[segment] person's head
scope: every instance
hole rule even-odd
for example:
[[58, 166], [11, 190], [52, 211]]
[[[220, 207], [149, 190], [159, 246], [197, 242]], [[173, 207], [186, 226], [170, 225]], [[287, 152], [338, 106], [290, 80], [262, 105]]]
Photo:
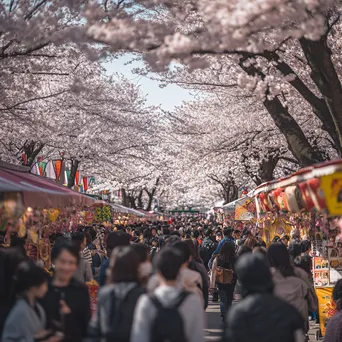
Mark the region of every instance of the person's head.
[[243, 246], [240, 246], [237, 253], [237, 257], [239, 258], [243, 255], [249, 253], [253, 252], [252, 251], [252, 250], [249, 246], [245, 245], [241, 245]]
[[194, 232], [193, 230], [192, 237], [195, 239], [199, 238], [200, 234], [201, 233], [197, 230], [195, 230]]
[[191, 249], [189, 245], [184, 241], [178, 241], [172, 244], [168, 244], [167, 247], [169, 247], [179, 251], [182, 254], [183, 258], [183, 263], [186, 267], [191, 259]]
[[287, 248], [290, 240], [290, 237], [288, 235], [284, 235], [280, 240]]
[[283, 276], [284, 277], [295, 276], [294, 270], [292, 266], [290, 261], [290, 257], [287, 249], [285, 245], [279, 242], [277, 243], [271, 244], [268, 250], [268, 259], [271, 267], [273, 267], [279, 271]]
[[154, 226], [151, 230], [151, 233], [152, 237], [156, 237], [157, 233], [157, 230]]
[[156, 256], [154, 260], [154, 266], [157, 273], [162, 282], [176, 282], [180, 269], [184, 263], [184, 256], [181, 250], [176, 248], [166, 247], [160, 251]]
[[170, 243], [170, 245], [175, 243], [181, 241], [181, 238], [179, 236], [173, 235], [171, 236], [166, 236], [165, 239], [165, 245], [169, 245]]
[[191, 256], [192, 260], [194, 260], [200, 262], [199, 248], [198, 247], [192, 240], [184, 240], [183, 242], [188, 245], [191, 252]]
[[86, 239], [86, 246], [90, 245], [93, 241], [93, 240], [89, 232], [85, 232], [84, 234]]
[[233, 262], [233, 261], [235, 258], [235, 244], [232, 242], [225, 242], [221, 247], [219, 254], [219, 258], [225, 262], [226, 263]]
[[115, 248], [121, 246], [128, 246], [130, 243], [130, 236], [128, 233], [121, 231], [115, 231], [117, 232], [112, 232], [108, 234], [106, 242], [107, 251], [107, 255], [109, 258], [111, 254], [114, 249]]
[[206, 229], [204, 232], [205, 237], [209, 238], [210, 237], [211, 237], [213, 233], [212, 230], [213, 229], [208, 228], [210, 229]]
[[164, 227], [162, 230], [163, 235], [166, 236], [170, 235], [170, 230], [169, 229]]
[[232, 229], [227, 227], [228, 228], [224, 228], [223, 233], [224, 233], [224, 237], [232, 237], [232, 233], [233, 231]]
[[253, 250], [253, 249], [256, 245], [257, 242], [256, 241], [253, 237], [247, 237], [244, 243], [244, 245], [246, 245], [247, 246]]
[[280, 241], [280, 237], [278, 236], [274, 236], [274, 238], [273, 238], [271, 243], [273, 244], [274, 243], [278, 243]]
[[267, 249], [265, 247], [259, 246], [257, 248], [256, 246], [253, 250], [253, 253], [259, 253], [265, 257], [266, 259], [267, 257]]
[[290, 256], [293, 260], [299, 257], [300, 257], [301, 253], [302, 253], [301, 248], [301, 244], [295, 241], [290, 243], [288, 250]]
[[26, 237], [19, 237], [17, 233], [13, 233], [15, 234], [11, 234], [10, 239], [10, 247], [15, 247], [18, 251], [19, 252], [24, 256], [26, 256], [25, 244], [26, 242]]
[[74, 232], [72, 235], [72, 241], [75, 246], [81, 251], [82, 250], [86, 247], [87, 243], [86, 237], [84, 233], [80, 232]]
[[241, 232], [238, 230], [234, 230], [233, 235], [234, 238], [238, 240], [239, 239], [241, 238]]
[[132, 282], [139, 283], [139, 276], [138, 272], [140, 263], [140, 258], [138, 254], [134, 248], [130, 245], [131, 246], [120, 246], [115, 248], [111, 254], [109, 271], [107, 275], [111, 283]]
[[308, 240], [303, 240], [301, 243], [301, 247], [302, 253], [310, 253], [311, 251], [311, 242]]
[[80, 260], [79, 249], [75, 244], [65, 239], [61, 239], [56, 241], [51, 253], [51, 260], [54, 266], [54, 276], [62, 281], [69, 282], [73, 276], [77, 269]]
[[216, 234], [216, 241], [218, 242], [222, 240], [222, 234], [219, 230]]
[[242, 287], [242, 293], [243, 297], [253, 294], [262, 293], [272, 293], [274, 286], [271, 273], [269, 268], [264, 258], [261, 254], [257, 253], [249, 253], [242, 256], [238, 260], [236, 266], [236, 270], [237, 276]]
[[342, 279], [339, 279], [335, 285], [333, 292], [332, 297], [335, 303], [338, 310], [341, 311], [342, 311]]
[[24, 296], [29, 294], [36, 298], [43, 298], [48, 290], [48, 284], [47, 286], [49, 276], [46, 271], [42, 268], [36, 265], [34, 261], [30, 260], [26, 260], [19, 264], [15, 274], [15, 294]]
[[89, 227], [88, 226], [87, 231], [90, 235], [93, 242], [96, 238], [97, 236], [96, 230], [92, 227]]
[[153, 270], [150, 255], [150, 247], [146, 245], [142, 244], [132, 244], [131, 246], [139, 256], [139, 268], [138, 270], [139, 278], [141, 282], [145, 282], [150, 275], [151, 275]]

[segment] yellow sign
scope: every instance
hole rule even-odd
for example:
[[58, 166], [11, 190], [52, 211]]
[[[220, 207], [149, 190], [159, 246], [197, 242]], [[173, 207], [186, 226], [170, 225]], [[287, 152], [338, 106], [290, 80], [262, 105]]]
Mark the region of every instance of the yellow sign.
[[320, 327], [322, 335], [323, 336], [325, 335], [326, 327], [329, 319], [335, 315], [336, 313], [336, 307], [333, 301], [332, 296], [333, 288], [331, 287], [326, 287], [324, 288], [316, 288], [316, 292], [318, 299], [318, 306], [320, 321]]
[[328, 211], [330, 215], [342, 215], [342, 172], [337, 172], [333, 174], [325, 176], [321, 178], [321, 188], [324, 193]]
[[250, 198], [243, 198], [236, 203], [235, 208], [235, 220], [238, 221], [247, 221], [251, 220], [255, 218], [256, 209], [254, 199]]

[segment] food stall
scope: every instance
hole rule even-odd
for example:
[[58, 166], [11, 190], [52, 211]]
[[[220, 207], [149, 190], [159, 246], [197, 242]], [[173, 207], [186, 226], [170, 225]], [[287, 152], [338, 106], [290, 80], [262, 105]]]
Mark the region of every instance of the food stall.
[[331, 297], [333, 288], [337, 281], [342, 278], [342, 223], [341, 219], [342, 213], [342, 160], [338, 160], [313, 166], [299, 171], [285, 178], [263, 184], [255, 189], [254, 193], [259, 227], [268, 245], [274, 236], [290, 235], [294, 239], [308, 239], [312, 242], [313, 270], [312, 269], [313, 279], [319, 301], [320, 327], [320, 334], [324, 336], [326, 324], [329, 319], [335, 312], [335, 307]]

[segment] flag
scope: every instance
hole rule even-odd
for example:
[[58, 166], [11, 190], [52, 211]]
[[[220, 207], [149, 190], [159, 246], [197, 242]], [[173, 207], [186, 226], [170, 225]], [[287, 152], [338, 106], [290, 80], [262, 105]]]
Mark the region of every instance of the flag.
[[56, 179], [58, 182], [61, 176], [62, 166], [63, 161], [61, 160], [55, 160], [55, 167], [56, 175]]
[[45, 173], [46, 173], [46, 177], [49, 178], [56, 180], [56, 174], [53, 164], [52, 160], [48, 161], [48, 162], [46, 166]]
[[83, 177], [83, 188], [85, 192], [88, 190], [88, 177]]
[[47, 163], [45, 162], [39, 162], [38, 164], [41, 177], [42, 176], [44, 176], [45, 172], [45, 170]]
[[79, 185], [79, 172], [77, 169], [75, 176], [75, 185]]
[[40, 175], [38, 176], [42, 175], [40, 174], [40, 170], [38, 164], [39, 163], [35, 163], [31, 169], [31, 173], [36, 175]]
[[66, 183], [65, 168], [65, 164], [64, 160], [61, 160], [62, 163], [61, 167], [60, 176], [58, 180], [58, 184], [64, 185]]
[[25, 153], [23, 153], [22, 156], [23, 164], [26, 165], [27, 163], [27, 157]]
[[69, 170], [65, 170], [65, 184], [68, 184], [69, 179], [71, 171]]

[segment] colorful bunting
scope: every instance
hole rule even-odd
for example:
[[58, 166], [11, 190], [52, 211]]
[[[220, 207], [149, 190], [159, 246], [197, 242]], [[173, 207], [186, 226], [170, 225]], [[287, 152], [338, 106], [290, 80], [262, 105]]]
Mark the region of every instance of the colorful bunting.
[[39, 162], [38, 164], [41, 177], [42, 176], [44, 176], [47, 163], [45, 162]]
[[56, 180], [56, 174], [55, 169], [53, 163], [53, 161], [51, 160], [49, 161], [48, 162], [46, 166], [45, 173], [47, 178], [50, 178]]
[[79, 176], [79, 172], [77, 169], [75, 176], [75, 185], [79, 185], [79, 179], [80, 181]]
[[62, 165], [63, 161], [61, 160], [55, 160], [55, 168], [56, 176], [56, 180], [59, 181], [61, 174], [62, 169]]
[[38, 176], [42, 175], [40, 174], [40, 170], [38, 164], [39, 163], [35, 163], [31, 169], [31, 173], [36, 175], [40, 175]]
[[88, 190], [88, 177], [83, 177], [83, 188], [85, 192]]

